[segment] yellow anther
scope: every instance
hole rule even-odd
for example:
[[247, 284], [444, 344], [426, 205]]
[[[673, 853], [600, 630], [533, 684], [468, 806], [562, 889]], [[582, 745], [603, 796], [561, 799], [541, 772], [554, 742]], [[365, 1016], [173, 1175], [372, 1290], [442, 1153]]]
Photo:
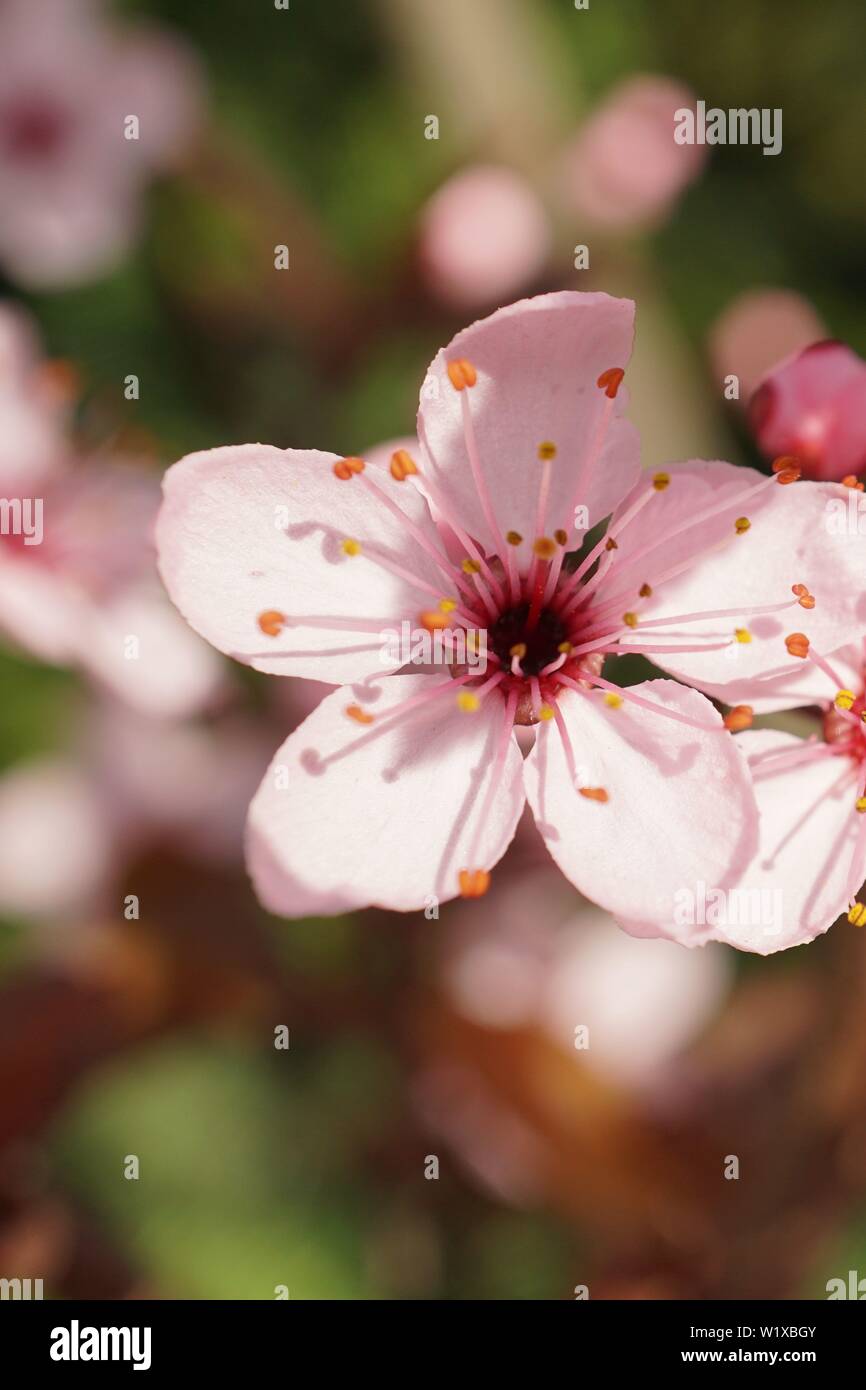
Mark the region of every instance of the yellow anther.
[[566, 640], [559, 644], [557, 648], [558, 653], [563, 654], [568, 654], [572, 649], [572, 643]]
[[509, 650], [509, 654], [511, 657], [515, 657], [521, 660], [525, 657], [527, 648], [525, 643], [519, 643], [512, 646]]
[[533, 544], [533, 553], [539, 558], [548, 561], [553, 558], [556, 548], [555, 543], [550, 537], [539, 537]]
[[351, 538], [347, 538], [342, 541], [341, 546], [342, 551], [348, 556], [356, 556], [360, 554], [362, 549], [361, 544], [356, 540]]
[[609, 707], [613, 709], [621, 707], [623, 703], [623, 697], [615, 692], [607, 692], [604, 696], [604, 703]]
[[735, 631], [735, 637], [737, 642], [743, 644], [749, 644], [752, 640], [752, 634], [747, 628], [737, 628]]
[[539, 719], [545, 722], [551, 720], [554, 716], [554, 711], [552, 707], [546, 704], [542, 704], [539, 709]]
[[556, 457], [557, 451], [556, 445], [550, 441], [544, 441], [538, 445], [538, 458], [543, 461], [551, 460]]
[[514, 530], [511, 530], [506, 533], [506, 540], [509, 545], [516, 546], [522, 544], [523, 538], [521, 534]]
[[843, 710], [851, 710], [855, 699], [855, 695], [853, 691], [846, 689], [840, 689], [835, 696], [834, 703], [837, 708]]
[[459, 709], [465, 713], [475, 713], [480, 707], [480, 700], [477, 695], [467, 690], [461, 690], [457, 696], [457, 704]]
[[447, 614], [455, 610], [457, 606], [457, 602], [452, 598], [442, 598], [439, 603], [439, 607], [440, 611]]
[[749, 530], [751, 525], [749, 518], [742, 516], [735, 520], [734, 526], [736, 534], [742, 534]]
[[464, 573], [469, 574], [475, 574], [479, 573], [481, 568], [480, 564], [467, 556], [461, 563], [461, 568]]
[[630, 628], [635, 629], [638, 625], [638, 615], [631, 611], [630, 611], [623, 614], [623, 623]]
[[665, 472], [659, 472], [653, 475], [652, 484], [656, 491], [663, 491], [669, 486], [671, 479], [669, 474]]
[[849, 923], [857, 927], [863, 926], [866, 922], [866, 904], [858, 901], [852, 906], [847, 915]]
[[862, 813], [866, 812], [866, 797], [860, 796], [855, 803], [855, 808], [858, 813]]

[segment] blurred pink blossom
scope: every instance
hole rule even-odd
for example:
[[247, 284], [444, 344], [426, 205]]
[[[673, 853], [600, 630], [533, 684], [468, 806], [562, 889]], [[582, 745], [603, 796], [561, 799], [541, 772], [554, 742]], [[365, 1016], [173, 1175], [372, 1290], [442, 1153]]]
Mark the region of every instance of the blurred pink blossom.
[[[167, 600], [156, 574], [152, 531], [160, 499], [159, 477], [134, 462], [109, 459], [79, 460], [63, 429], [69, 397], [51, 363], [41, 362], [29, 319], [0, 305], [0, 494], [7, 505], [0, 534], [0, 631], [33, 656], [48, 663], [80, 667], [100, 685], [151, 716], [179, 717], [213, 701], [223, 682], [223, 667], [206, 644], [194, 638]], [[27, 525], [14, 526], [12, 506], [26, 509]]]
[[584, 123], [561, 157], [560, 184], [565, 202], [593, 224], [613, 230], [625, 230], [659, 222], [669, 213], [677, 196], [697, 177], [706, 155], [705, 146], [679, 145], [674, 141], [675, 111], [693, 106], [694, 96], [686, 87], [666, 77], [639, 74], [615, 86]]
[[106, 884], [111, 864], [111, 829], [105, 807], [87, 773], [73, 758], [42, 758], [18, 766], [0, 776], [0, 916], [20, 917], [71, 918], [94, 906]]
[[736, 297], [718, 318], [709, 333], [708, 345], [713, 374], [719, 385], [731, 374], [739, 380], [739, 400], [744, 407], [763, 376], [788, 356], [827, 336], [826, 327], [812, 304], [797, 292], [784, 289], [761, 288], [748, 291]]
[[545, 208], [527, 180], [508, 168], [479, 164], [465, 169], [449, 178], [426, 204], [421, 216], [419, 232], [419, 254], [429, 289], [448, 305], [462, 309], [495, 304], [532, 281], [543, 265], [551, 239]]
[[844, 344], [832, 341], [818, 342], [780, 363], [761, 381], [749, 404], [748, 419], [765, 456], [794, 455], [800, 462], [805, 475], [813, 478], [840, 480], [866, 471], [866, 363]]
[[[446, 910], [441, 975], [452, 1005], [465, 1017], [489, 1029], [540, 1029], [577, 1061], [623, 1085], [645, 1087], [659, 1081], [664, 1066], [694, 1040], [720, 1006], [732, 973], [723, 947], [683, 952], [673, 941], [637, 939], [613, 930], [608, 915], [564, 891], [565, 885], [549, 867], [526, 873], [509, 872], [508, 864], [487, 900], [474, 912], [462, 903]], [[588, 1029], [588, 1047], [576, 1047], [576, 1028]]]
[[[0, 262], [11, 277], [31, 287], [52, 287], [82, 282], [111, 270], [128, 249], [137, 231], [143, 187], [148, 177], [179, 162], [196, 133], [204, 104], [198, 62], [181, 42], [154, 27], [117, 25], [97, 0], [0, 0]], [[137, 118], [137, 132], [128, 118]]]

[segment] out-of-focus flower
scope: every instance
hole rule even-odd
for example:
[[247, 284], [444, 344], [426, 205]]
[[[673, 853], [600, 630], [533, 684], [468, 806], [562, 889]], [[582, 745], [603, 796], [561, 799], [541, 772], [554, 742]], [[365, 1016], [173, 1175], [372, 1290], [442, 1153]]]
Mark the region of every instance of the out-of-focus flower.
[[659, 1078], [662, 1068], [696, 1036], [719, 1006], [730, 976], [726, 955], [720, 946], [684, 953], [674, 942], [637, 939], [612, 930], [610, 918], [589, 904], [577, 902], [550, 867], [520, 874], [506, 870], [481, 909], [474, 911], [461, 904], [447, 910], [441, 975], [452, 1004], [463, 1016], [487, 1029], [538, 1030], [547, 1035], [579, 1063], [595, 1069], [607, 1080], [630, 1086], [647, 1086]]
[[497, 166], [479, 165], [459, 171], [437, 190], [420, 214], [419, 253], [423, 272], [431, 290], [446, 303], [457, 308], [474, 308], [500, 302], [531, 282], [543, 264], [551, 240], [545, 207], [526, 179], [513, 170]]
[[63, 365], [41, 360], [36, 334], [26, 314], [10, 304], [0, 304], [0, 492], [8, 498], [30, 489], [63, 467], [68, 450], [64, 434], [70, 400], [70, 375]]
[[716, 321], [709, 334], [708, 348], [714, 377], [719, 384], [728, 376], [735, 375], [739, 382], [739, 400], [744, 407], [762, 377], [785, 358], [826, 337], [826, 327], [815, 309], [805, 297], [793, 291], [781, 289], [757, 289], [746, 292], [734, 299]]
[[201, 78], [196, 60], [183, 44], [155, 28], [115, 26], [98, 0], [3, 0], [0, 4], [0, 263], [11, 277], [28, 286], [49, 287], [81, 282], [110, 270], [127, 250], [137, 231], [143, 185], [149, 176], [181, 160], [195, 133], [202, 111]]
[[805, 475], [820, 479], [842, 479], [866, 471], [866, 363], [845, 345], [831, 340], [815, 343], [775, 367], [761, 382], [749, 403], [749, 421], [762, 451], [769, 457], [784, 453], [798, 457]]
[[[785, 467], [769, 478], [722, 463], [693, 463], [649, 477], [639, 475], [636, 434], [622, 414], [621, 381], [633, 338], [633, 304], [606, 296], [563, 292], [517, 303], [466, 329], [436, 356], [422, 388], [419, 418], [422, 470], [405, 450], [395, 452], [389, 468], [353, 457], [252, 445], [192, 454], [169, 471], [157, 534], [163, 578], [186, 619], [220, 649], [264, 672], [356, 684], [330, 695], [279, 751], [250, 809], [248, 863], [261, 900], [284, 915], [332, 912], [367, 903], [409, 911], [453, 896], [482, 896], [528, 800], [553, 858], [582, 891], [649, 934], [665, 934], [679, 885], [700, 878], [717, 883], [750, 851], [757, 824], [745, 766], [719, 715], [704, 696], [677, 683], [654, 680], [622, 690], [599, 674], [607, 654], [669, 654], [683, 682], [756, 680], [777, 666], [781, 612], [808, 606], [816, 640], [849, 640], [866, 569], [862, 548], [822, 527], [824, 493]], [[405, 622], [414, 633], [463, 635], [464, 658], [424, 657], [430, 674], [405, 674], [411, 655], [383, 647], [383, 631]], [[611, 515], [608, 531], [578, 566], [564, 566], [590, 525]], [[808, 589], [830, 566], [837, 576], [838, 602], [817, 610]], [[512, 731], [518, 724], [541, 726], [525, 765]], [[446, 524], [464, 557], [456, 562], [440, 540]]]
[[230, 713], [212, 724], [150, 719], [113, 699], [92, 704], [66, 754], [23, 763], [0, 775], [0, 915], [67, 921], [106, 909], [119, 867], [151, 842], [163, 839], [201, 860], [223, 863], [241, 858], [243, 824], [249, 802], [270, 756], [266, 738], [249, 721]]
[[642, 75], [630, 78], [615, 87], [582, 126], [562, 155], [559, 182], [564, 199], [572, 208], [598, 226], [617, 231], [654, 224], [666, 217], [678, 195], [697, 177], [706, 155], [706, 148], [698, 145], [678, 145], [674, 138], [676, 110], [694, 106], [694, 96], [686, 87], [663, 76]]
[[156, 575], [152, 532], [160, 497], [158, 477], [136, 464], [121, 460], [78, 460], [62, 429], [70, 400], [68, 372], [42, 360], [28, 319], [5, 306], [0, 306], [0, 631], [26, 651], [49, 664], [78, 666], [100, 685], [147, 714], [177, 718], [213, 701], [223, 680], [222, 667], [205, 644], [195, 640], [169, 604]]
[[105, 808], [87, 774], [71, 759], [43, 759], [17, 767], [0, 777], [0, 916], [70, 918], [92, 905], [106, 881], [110, 864], [110, 830]]

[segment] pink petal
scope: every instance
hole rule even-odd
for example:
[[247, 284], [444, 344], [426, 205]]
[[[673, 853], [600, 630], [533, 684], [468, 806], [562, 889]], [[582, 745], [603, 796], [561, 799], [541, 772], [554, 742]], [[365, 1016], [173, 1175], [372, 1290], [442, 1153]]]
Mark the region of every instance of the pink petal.
[[[698, 879], [721, 885], [748, 860], [756, 842], [757, 816], [745, 761], [734, 739], [726, 733], [706, 733], [648, 711], [628, 707], [627, 690], [623, 706], [611, 710], [600, 697], [566, 696], [559, 702], [576, 755], [579, 785], [607, 790], [607, 803], [584, 798], [572, 784], [556, 726], [547, 723], [526, 763], [527, 796], [548, 849], [567, 877], [587, 896], [623, 920], [642, 922], [644, 935], [679, 937], [673, 914], [678, 889]], [[671, 710], [711, 724], [722, 720], [704, 697], [673, 682], [656, 680], [630, 687], [635, 693]]]
[[748, 413], [760, 447], [769, 458], [788, 453], [798, 456], [808, 477], [837, 480], [866, 469], [866, 363], [841, 342], [819, 342], [781, 363], [765, 377], [752, 398]]
[[[615, 567], [601, 593], [614, 592], [615, 574], [621, 575], [620, 588], [630, 590], [640, 617], [646, 620], [723, 609], [735, 610], [731, 617], [641, 631], [640, 623], [625, 645], [640, 645], [645, 641], [681, 641], [686, 645], [732, 640], [727, 649], [655, 657], [669, 672], [732, 704], [747, 697], [757, 679], [798, 672], [803, 662], [788, 655], [783, 638], [793, 632], [804, 632], [823, 656], [858, 638], [866, 628], [866, 551], [862, 537], [836, 525], [834, 507], [847, 507], [850, 490], [838, 484], [802, 481], [788, 486], [770, 485], [756, 500], [727, 507], [721, 514], [667, 542], [666, 532], [719, 498], [732, 497], [761, 478], [757, 473], [722, 463], [692, 462], [671, 471], [671, 483], [619, 538]], [[636, 600], [640, 583], [693, 555], [697, 561], [686, 572], [657, 587], [649, 600]], [[811, 612], [793, 604], [792, 584], [805, 583], [817, 601]], [[644, 543], [650, 522], [659, 541], [654, 554], [630, 564], [630, 558]], [[748, 608], [790, 601], [793, 606], [776, 614], [749, 616]], [[735, 535], [733, 522], [742, 513], [752, 522], [745, 534]], [[746, 628], [753, 637], [747, 644], [732, 641], [737, 628]], [[722, 548], [709, 553], [726, 535], [731, 539]]]
[[[490, 868], [501, 858], [513, 836], [524, 801], [521, 757], [513, 741], [509, 747], [503, 780], [478, 844], [477, 864], [466, 863], [502, 718], [502, 701], [491, 696], [476, 714], [460, 714], [450, 694], [397, 720], [392, 729], [360, 726], [345, 716], [346, 706], [357, 701], [357, 691], [342, 689], [332, 692], [280, 748], [250, 808], [247, 847], [248, 867], [260, 899], [269, 910], [288, 916], [334, 913], [372, 904], [400, 911], [422, 910], [432, 900], [443, 902], [456, 896], [461, 868]], [[363, 707], [380, 715], [395, 703], [431, 688], [432, 677], [398, 676], [364, 689], [381, 697]]]
[[[847, 907], [846, 884], [861, 818], [854, 809], [856, 775], [847, 759], [830, 757], [762, 775], [755, 769], [755, 792], [761, 819], [759, 849], [733, 885], [740, 893], [739, 901], [728, 899], [717, 925], [709, 928], [709, 937], [764, 955], [810, 941], [827, 930]], [[739, 735], [736, 740], [750, 758], [770, 750], [803, 747], [801, 739], [773, 730], [756, 730]], [[866, 851], [859, 852], [857, 885], [866, 879]], [[844, 786], [837, 786], [848, 764], [850, 774]]]
[[[188, 456], [168, 471], [164, 483], [165, 499], [156, 530], [160, 569], [169, 594], [192, 627], [222, 651], [262, 671], [339, 683], [390, 669], [382, 656], [383, 630], [434, 606], [436, 599], [362, 555], [349, 556], [341, 549], [344, 538], [366, 543], [446, 596], [446, 581], [408, 529], [365, 489], [359, 476], [343, 483], [331, 471], [338, 456], [315, 451], [281, 450], [265, 445], [229, 446]], [[386, 471], [367, 469], [402, 512], [435, 543], [438, 535], [423, 500], [410, 483], [395, 483]], [[264, 612], [278, 612], [295, 621], [274, 637], [261, 632], [256, 619]], [[302, 617], [359, 620], [359, 626], [336, 629], [301, 624]]]
[[[518, 302], [463, 330], [435, 357], [422, 386], [418, 433], [432, 453], [432, 479], [466, 529], [490, 553], [496, 547], [474, 484], [463, 431], [461, 397], [467, 395], [477, 438], [480, 461], [495, 516], [503, 533], [513, 529], [524, 537], [521, 561], [534, 533], [540, 475], [539, 444], [549, 441], [556, 445], [545, 533], [563, 527], [574, 541], [575, 505], [587, 507], [590, 527], [603, 519], [630, 488], [638, 474], [639, 442], [633, 426], [622, 417], [626, 392], [620, 388], [601, 456], [581, 482], [581, 463], [588, 459], [600, 414], [610, 402], [595, 383], [604, 370], [626, 367], [632, 348], [634, 303], [605, 295], [562, 291]], [[455, 359], [468, 359], [477, 370], [477, 384], [463, 393], [453, 389], [446, 366]]]

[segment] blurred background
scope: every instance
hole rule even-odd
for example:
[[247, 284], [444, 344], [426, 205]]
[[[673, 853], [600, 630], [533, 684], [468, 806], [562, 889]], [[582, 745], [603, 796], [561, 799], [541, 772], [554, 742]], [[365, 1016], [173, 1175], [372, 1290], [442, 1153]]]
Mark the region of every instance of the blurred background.
[[[372, 912], [331, 920], [277, 921], [258, 909], [243, 871], [244, 810], [276, 747], [320, 698], [315, 685], [260, 676], [220, 658], [184, 627], [159, 588], [150, 537], [162, 470], [189, 450], [252, 440], [354, 454], [413, 430], [418, 388], [433, 353], [468, 321], [525, 294], [556, 288], [601, 289], [637, 300], [637, 346], [628, 381], [647, 466], [702, 456], [765, 466], [747, 399], [768, 368], [805, 345], [830, 336], [866, 352], [864, 9], [856, 0], [695, 7], [686, 0], [617, 0], [580, 10], [569, 0], [292, 0], [126, 3], [0, 0], [0, 493], [46, 499], [43, 544], [0, 538], [0, 1277], [43, 1278], [46, 1298], [315, 1299], [825, 1298], [827, 1280], [866, 1268], [866, 940], [844, 920], [815, 944], [770, 958], [630, 939], [559, 877], [532, 827], [523, 825], [485, 900], [444, 904], [437, 919]], [[783, 148], [674, 146], [673, 111], [700, 98], [709, 106], [782, 109]], [[121, 659], [128, 633], [143, 637], [158, 661]], [[575, 1046], [575, 1025], [590, 1028], [591, 1048]]]

